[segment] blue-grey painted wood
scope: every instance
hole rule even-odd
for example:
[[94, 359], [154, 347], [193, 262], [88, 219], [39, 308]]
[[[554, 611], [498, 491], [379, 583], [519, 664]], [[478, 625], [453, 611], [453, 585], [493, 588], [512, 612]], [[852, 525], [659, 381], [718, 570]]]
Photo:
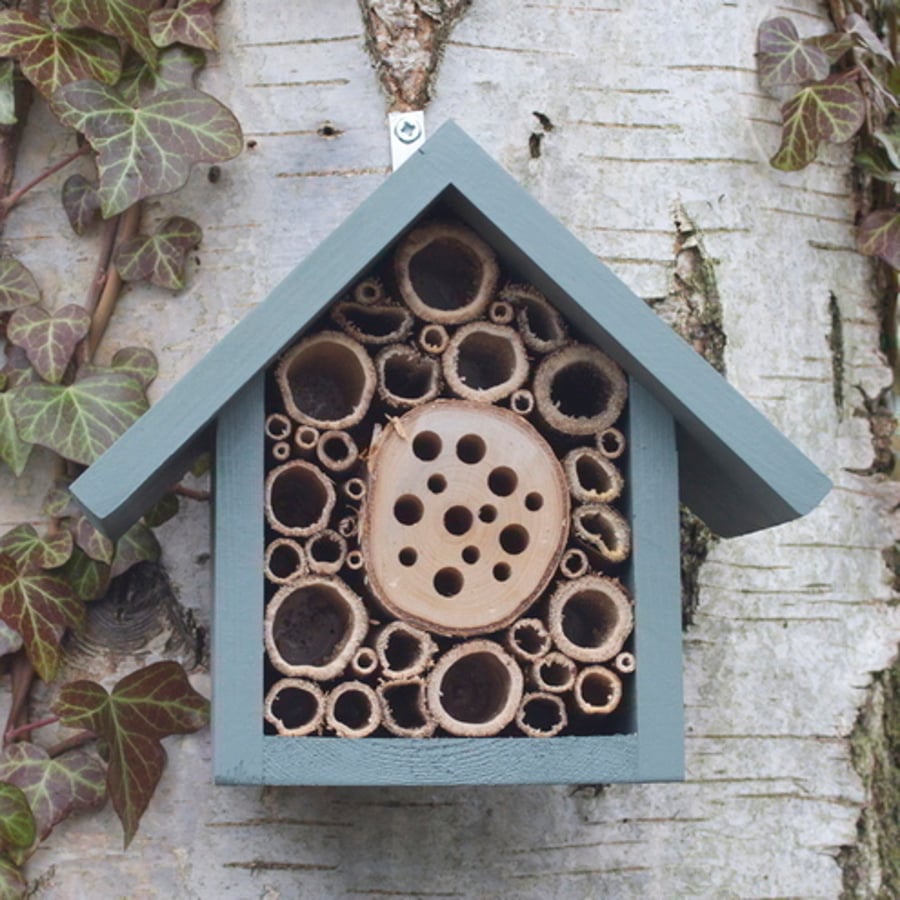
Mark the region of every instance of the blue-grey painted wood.
[[630, 585], [635, 597], [635, 621], [634, 642], [637, 665], [634, 680], [638, 750], [638, 780], [645, 781], [681, 780], [684, 776], [684, 747], [680, 565], [680, 539], [674, 422], [667, 410], [632, 377], [630, 383], [628, 426], [628, 516], [633, 533]]
[[172, 462], [195, 435], [207, 428], [227, 402], [353, 280], [366, 271], [403, 231], [441, 197], [498, 249], [517, 272], [540, 287], [583, 332], [622, 364], [671, 412], [678, 423], [682, 499], [715, 531], [728, 537], [790, 520], [811, 510], [830, 489], [828, 479], [596, 258], [454, 124], [447, 123], [401, 167], [180, 382], [73, 484], [73, 493], [113, 535], [124, 531], [171, 482]]
[[212, 640], [212, 669], [213, 681], [212, 718], [214, 779], [220, 783], [258, 783], [262, 780], [264, 552], [263, 491], [264, 444], [264, 376], [255, 376], [220, 415], [216, 431], [215, 488], [213, 510], [214, 554]]

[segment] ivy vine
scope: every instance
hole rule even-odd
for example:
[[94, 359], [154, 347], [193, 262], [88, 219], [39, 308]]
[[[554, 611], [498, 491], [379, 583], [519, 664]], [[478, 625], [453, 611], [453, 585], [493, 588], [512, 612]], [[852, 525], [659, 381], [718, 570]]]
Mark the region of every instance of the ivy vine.
[[[75, 504], [66, 486], [147, 409], [146, 390], [157, 374], [156, 359], [146, 348], [128, 347], [116, 352], [107, 366], [93, 360], [123, 283], [145, 281], [171, 291], [183, 288], [186, 256], [202, 239], [201, 226], [179, 215], [141, 232], [141, 200], [180, 189], [196, 163], [216, 163], [235, 157], [242, 148], [241, 129], [230, 110], [194, 84], [207, 52], [217, 49], [213, 14], [219, 0], [20, 0], [0, 10], [0, 227], [29, 190], [83, 156], [92, 160], [95, 178], [74, 174], [61, 185], [61, 204], [75, 234], [101, 229], [100, 257], [84, 303], [60, 303], [42, 296], [37, 278], [16, 258], [0, 258], [0, 461], [20, 477], [36, 444], [57, 455], [53, 483], [48, 485], [41, 524], [21, 523], [0, 536], [0, 657], [11, 676], [12, 704], [0, 754], [0, 898], [25, 896], [24, 863], [57, 823], [74, 812], [97, 808], [109, 798], [123, 825], [125, 846], [131, 841], [162, 774], [166, 756], [161, 739], [197, 730], [208, 722], [208, 702], [190, 686], [185, 671], [175, 662], [159, 662], [127, 675], [109, 692], [96, 682], [84, 681], [58, 685], [52, 718], [27, 722], [28, 697], [35, 678], [52, 683], [61, 668], [63, 637], [84, 625], [87, 604], [104, 596], [110, 582], [140, 561], [159, 559], [160, 547], [151, 529], [177, 512], [177, 498], [171, 494], [115, 544], [96, 529]], [[32, 102], [44, 101], [61, 124], [72, 130], [73, 151], [29, 183], [13, 190], [16, 151]], [[57, 721], [77, 731], [56, 746], [42, 747], [31, 739], [38, 728]]]

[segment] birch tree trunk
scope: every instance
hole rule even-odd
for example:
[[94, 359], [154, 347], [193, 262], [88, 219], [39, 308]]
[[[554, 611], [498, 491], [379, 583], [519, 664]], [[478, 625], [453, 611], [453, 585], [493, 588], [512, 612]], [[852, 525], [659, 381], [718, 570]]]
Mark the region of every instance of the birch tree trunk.
[[[373, 896], [835, 898], [844, 886], [839, 850], [854, 843], [868, 790], [852, 765], [849, 738], [873, 677], [896, 654], [900, 621], [883, 552], [893, 545], [893, 485], [869, 471], [874, 455], [867, 404], [892, 382], [881, 355], [871, 264], [853, 251], [854, 201], [847, 148], [836, 148], [801, 173], [780, 174], [766, 164], [778, 141], [778, 108], [758, 87], [753, 53], [758, 22], [784, 9], [743, 0], [508, 2], [476, 0], [449, 36], [427, 117], [429, 131], [452, 117], [639, 294], [674, 318], [704, 324], [702, 345], [724, 334], [727, 377], [830, 475], [836, 487], [819, 509], [803, 520], [759, 535], [716, 543], [699, 573], [699, 602], [686, 636], [686, 783], [585, 788], [331, 789], [214, 787], [207, 735], [168, 739], [169, 767], [131, 848], [125, 855], [112, 810], [66, 822], [28, 865], [39, 898], [268, 898]], [[134, 343], [153, 344], [161, 363], [158, 398], [367, 196], [390, 172], [386, 104], [367, 50], [362, 16], [354, 0], [231, 0], [219, 10], [221, 53], [201, 85], [233, 107], [245, 130], [247, 150], [213, 182], [197, 170], [185, 195], [156, 202], [147, 215], [190, 214], [205, 230], [188, 291], [174, 300], [153, 289], [129, 289], [100, 354]], [[72, 250], [52, 183], [11, 220], [4, 238], [64, 301], [89, 281], [92, 259], [82, 245]], [[181, 604], [204, 626], [211, 616], [207, 510], [199, 504], [161, 530], [165, 561]], [[12, 523], [35, 514], [43, 487], [37, 466], [19, 483], [3, 482], [3, 520]], [[115, 680], [134, 660], [81, 650], [71, 655], [68, 676]], [[804, 34], [828, 30], [827, 10], [812, 0], [797, 0], [789, 12]], [[47, 116], [24, 164], [65, 152], [62, 135]], [[870, 855], [858, 896], [886, 896], [876, 858]], [[166, 652], [157, 639], [141, 658]], [[209, 688], [202, 670], [193, 682]]]

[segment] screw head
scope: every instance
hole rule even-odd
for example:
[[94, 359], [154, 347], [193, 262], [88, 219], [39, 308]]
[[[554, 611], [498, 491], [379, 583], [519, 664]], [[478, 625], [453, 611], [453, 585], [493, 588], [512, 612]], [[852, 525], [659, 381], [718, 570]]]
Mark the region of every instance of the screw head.
[[420, 138], [422, 134], [422, 129], [419, 123], [411, 117], [403, 117], [398, 119], [394, 126], [394, 134], [402, 143], [409, 144], [414, 142]]

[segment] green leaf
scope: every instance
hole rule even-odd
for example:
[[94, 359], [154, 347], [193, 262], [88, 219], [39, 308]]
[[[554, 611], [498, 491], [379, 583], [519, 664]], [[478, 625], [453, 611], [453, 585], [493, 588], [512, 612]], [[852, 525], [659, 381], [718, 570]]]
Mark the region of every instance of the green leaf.
[[48, 99], [62, 84], [89, 78], [112, 84], [118, 80], [121, 69], [121, 54], [117, 41], [88, 30], [67, 31], [45, 23], [30, 13], [14, 10], [1, 10], [0, 15], [0, 56], [13, 58], [19, 61], [23, 75]]
[[13, 404], [14, 414], [20, 435], [24, 440], [45, 446], [67, 459], [89, 466], [131, 425], [147, 410], [148, 405], [142, 385], [131, 375], [113, 370], [95, 370], [71, 385], [30, 384], [17, 390]]
[[13, 413], [16, 395], [14, 389], [0, 394], [0, 459], [7, 464], [17, 478], [21, 476], [26, 466], [34, 444], [22, 440], [18, 433]]
[[814, 160], [821, 141], [840, 143], [847, 141], [855, 135], [865, 120], [865, 102], [857, 82], [840, 77], [831, 77], [825, 82], [804, 87], [782, 107], [783, 129], [781, 146], [770, 162], [776, 168], [788, 171], [800, 170]]
[[888, 156], [881, 148], [871, 147], [860, 151], [854, 158], [854, 164], [873, 178], [892, 183], [900, 183], [900, 171], [893, 166]]
[[143, 521], [148, 527], [155, 528], [163, 524], [173, 518], [178, 513], [180, 504], [177, 495], [170, 493], [163, 496], [143, 517]]
[[21, 568], [54, 569], [64, 565], [73, 552], [73, 538], [66, 530], [50, 536], [40, 536], [31, 524], [23, 523], [6, 532], [0, 539], [0, 553], [9, 556]]
[[35, 840], [36, 832], [35, 820], [25, 795], [20, 788], [7, 782], [0, 781], [0, 845], [5, 849], [24, 849], [30, 847]]
[[150, 96], [137, 109], [126, 103], [116, 91], [95, 81], [80, 81], [61, 87], [54, 96], [52, 106], [63, 123], [84, 133], [98, 154], [99, 192], [104, 216], [109, 217], [123, 211], [144, 197], [172, 192], [185, 184], [194, 163], [224, 161], [237, 155], [243, 147], [240, 126], [231, 112], [211, 96], [191, 88], [184, 88]]
[[150, 37], [158, 47], [165, 47], [177, 43], [213, 51], [218, 50], [212, 10], [213, 5], [205, 0], [183, 0], [175, 9], [162, 9], [151, 13], [148, 20]]
[[149, 527], [142, 522], [138, 522], [123, 535], [116, 544], [115, 555], [112, 563], [111, 578], [117, 577], [125, 572], [134, 565], [146, 561], [156, 561], [160, 558], [161, 548], [155, 536]]
[[860, 224], [857, 237], [857, 246], [859, 251], [864, 254], [878, 257], [896, 269], [900, 267], [900, 210], [878, 210], [867, 215]]
[[888, 131], [875, 131], [872, 136], [876, 139], [883, 149], [891, 164], [895, 169], [900, 170], [900, 130], [894, 128]]
[[110, 566], [104, 563], [91, 558], [81, 549], [76, 547], [67, 563], [54, 571], [70, 585], [79, 599], [85, 603], [92, 602], [101, 598], [105, 595], [110, 582]]
[[33, 277], [27, 268], [15, 259], [7, 257], [0, 260], [0, 313], [12, 311], [21, 307], [40, 302], [40, 291]]
[[96, 185], [80, 174], [74, 174], [64, 182], [62, 190], [62, 205], [72, 228], [80, 236], [94, 220], [100, 217], [100, 202]]
[[123, 825], [125, 847], [130, 843], [161, 776], [167, 755], [159, 741], [168, 735], [193, 732], [207, 724], [209, 717], [209, 702], [191, 687], [181, 666], [173, 662], [160, 662], [128, 675], [118, 683], [110, 695], [101, 685], [88, 681], [74, 682], [63, 687], [54, 708], [64, 725], [91, 730], [109, 746], [108, 786], [113, 805]]
[[85, 612], [83, 604], [78, 600], [71, 586], [56, 574], [34, 569], [20, 569], [8, 555], [0, 555], [0, 618], [22, 636], [29, 659], [42, 679], [49, 682], [55, 677], [60, 658], [60, 642], [67, 627], [79, 628], [83, 624]]
[[[0, 781], [13, 785], [22, 791], [33, 814], [36, 829], [35, 842], [45, 839], [56, 825], [72, 813], [99, 808], [106, 802], [105, 768], [96, 757], [82, 751], [72, 751], [54, 759], [50, 758], [45, 750], [32, 743], [23, 743], [9, 745], [0, 756]], [[32, 842], [26, 850], [35, 849]]]
[[10, 125], [15, 124], [17, 120], [15, 108], [15, 64], [13, 60], [0, 60], [0, 125]]
[[140, 61], [125, 70], [118, 86], [124, 100], [132, 105], [140, 105], [147, 96], [187, 87], [194, 87], [197, 75], [205, 65], [206, 59], [203, 50], [176, 45], [164, 51], [160, 56], [158, 66], [154, 67]]
[[173, 217], [164, 222], [153, 235], [139, 235], [122, 243], [116, 250], [114, 263], [122, 279], [127, 282], [147, 280], [160, 287], [176, 290], [184, 287], [184, 269], [188, 252], [199, 244], [202, 237], [202, 230], [195, 222], [182, 217]]
[[150, 39], [147, 22], [148, 14], [158, 7], [158, 0], [50, 0], [50, 11], [56, 23], [63, 28], [74, 28], [85, 26], [100, 32], [120, 38], [136, 50], [139, 55], [152, 64], [156, 59], [156, 48]]
[[10, 860], [0, 857], [0, 900], [23, 900], [27, 895], [28, 886], [20, 870]]
[[829, 75], [831, 64], [828, 54], [818, 46], [801, 41], [792, 21], [784, 16], [763, 21], [758, 32], [758, 64], [761, 81], [765, 87], [783, 84], [792, 84], [823, 80]]
[[28, 358], [35, 370], [44, 380], [56, 384], [62, 379], [78, 343], [86, 336], [90, 327], [91, 317], [84, 308], [77, 304], [70, 304], [52, 313], [39, 306], [29, 306], [16, 310], [10, 318], [7, 329], [8, 339], [25, 350]]
[[0, 620], [0, 656], [4, 656], [15, 652], [22, 648], [23, 642], [21, 636], [4, 622]]

